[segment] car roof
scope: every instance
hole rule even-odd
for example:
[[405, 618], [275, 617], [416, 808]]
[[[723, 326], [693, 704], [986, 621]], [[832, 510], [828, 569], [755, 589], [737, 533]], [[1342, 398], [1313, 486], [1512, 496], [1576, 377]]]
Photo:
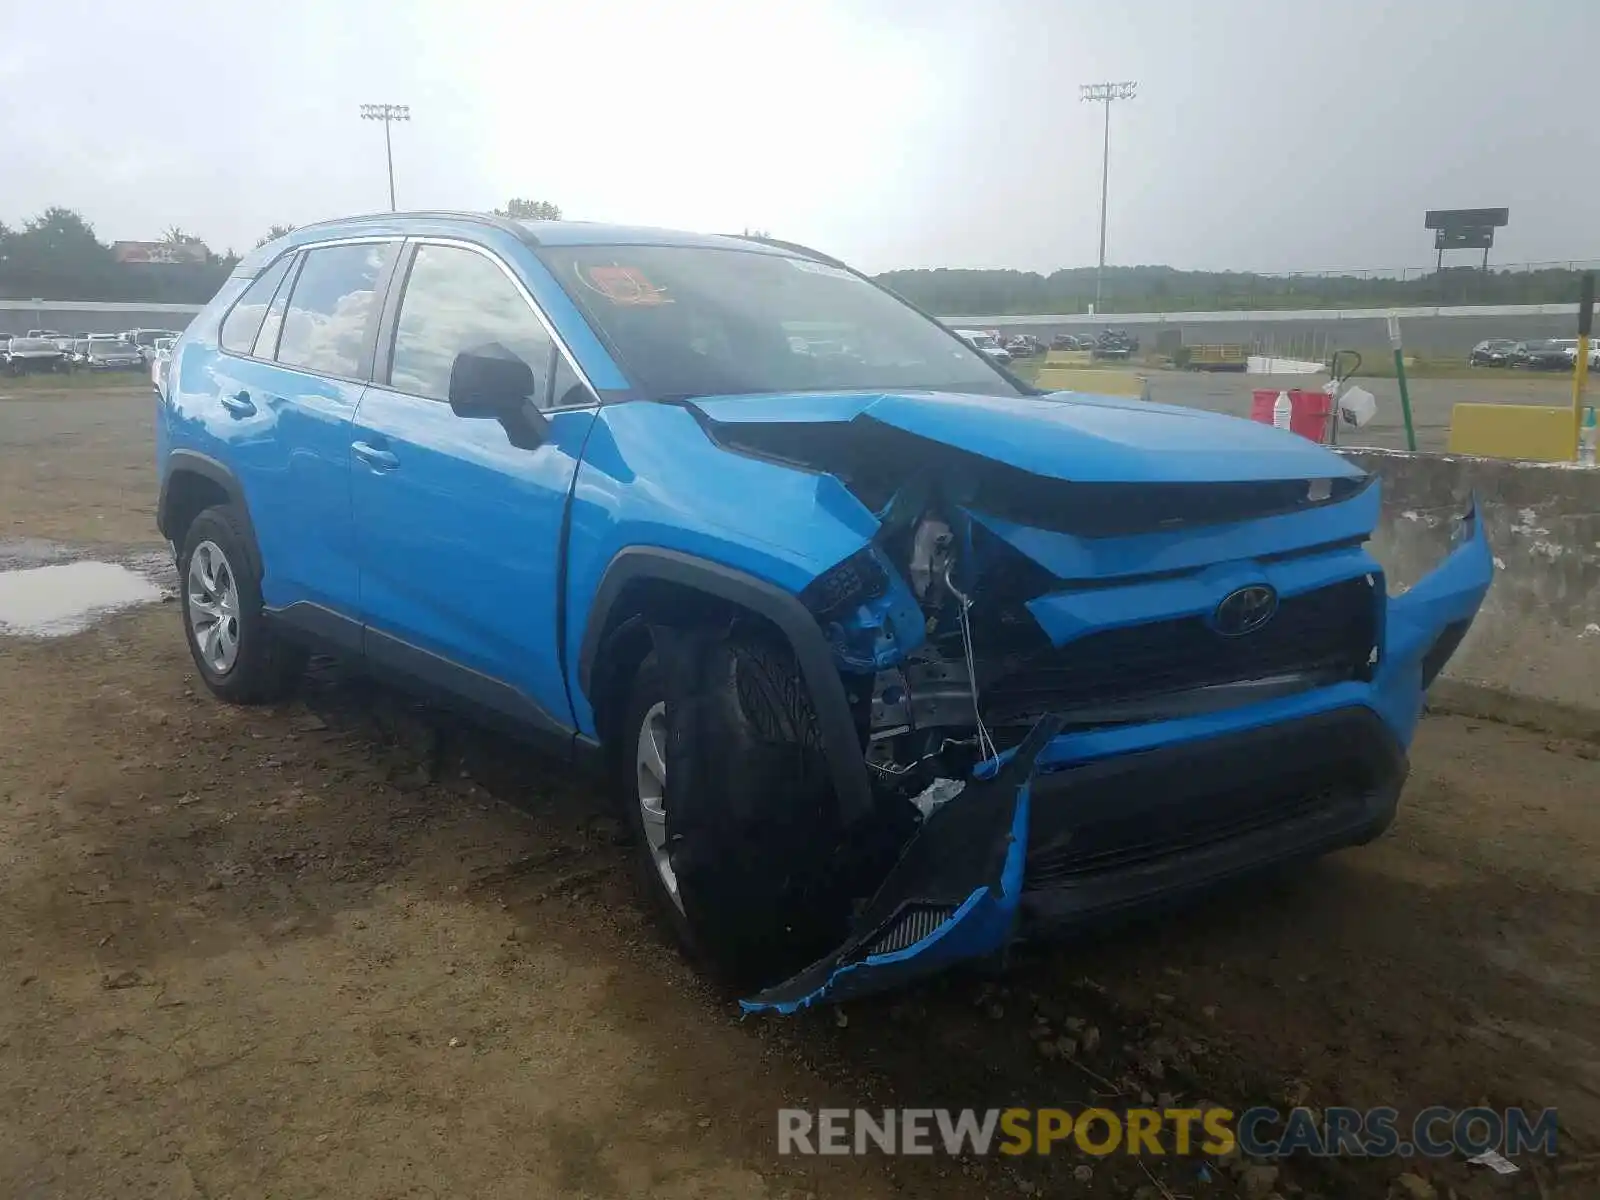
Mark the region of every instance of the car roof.
[[372, 214], [336, 219], [300, 227], [251, 251], [234, 270], [235, 276], [252, 277], [290, 247], [343, 237], [461, 233], [464, 225], [499, 230], [514, 236], [531, 246], [580, 246], [603, 245], [669, 246], [733, 249], [812, 258], [834, 264], [836, 260], [805, 247], [765, 237], [707, 234], [650, 227], [579, 221], [522, 221], [483, 213], [448, 211], [418, 211]]

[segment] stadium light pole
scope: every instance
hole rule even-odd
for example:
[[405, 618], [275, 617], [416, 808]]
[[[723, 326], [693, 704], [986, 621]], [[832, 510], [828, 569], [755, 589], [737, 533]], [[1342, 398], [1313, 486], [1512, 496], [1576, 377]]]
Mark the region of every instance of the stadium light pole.
[[1095, 311], [1100, 311], [1105, 263], [1109, 153], [1109, 120], [1112, 101], [1130, 100], [1135, 97], [1137, 85], [1135, 81], [1122, 81], [1080, 85], [1080, 97], [1083, 101], [1104, 103], [1104, 133], [1102, 175], [1102, 191], [1100, 211], [1099, 256], [1095, 297]]
[[396, 211], [396, 204], [390, 126], [394, 121], [410, 121], [409, 106], [400, 104], [362, 104], [360, 107], [362, 119], [382, 121], [384, 126], [390, 202], [392, 211]]

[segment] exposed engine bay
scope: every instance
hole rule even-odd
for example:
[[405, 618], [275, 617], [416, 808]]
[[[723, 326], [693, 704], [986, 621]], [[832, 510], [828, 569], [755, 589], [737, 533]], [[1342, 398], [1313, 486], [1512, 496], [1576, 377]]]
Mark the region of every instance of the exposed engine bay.
[[[1084, 594], [1148, 585], [1170, 571], [1118, 578], [1064, 579], [998, 533], [1018, 518], [1070, 545], [1190, 530], [1289, 513], [1347, 500], [1367, 485], [1366, 479], [1316, 479], [1215, 484], [1079, 485], [1037, 476], [884, 426], [841, 439], [837, 431], [763, 425], [737, 431], [740, 449], [810, 455], [809, 468], [825, 467], [860, 499], [875, 506], [880, 530], [869, 546], [817, 579], [802, 596], [822, 624], [851, 695], [874, 789], [880, 796], [914, 801], [923, 814], [954, 796], [977, 765], [1015, 747], [1041, 718], [1060, 715], [1067, 730], [1192, 715], [1369, 675], [1374, 659], [1381, 580], [1365, 568], [1332, 585], [1274, 603], [1275, 625], [1246, 641], [1218, 635], [1204, 612], [1168, 617], [1149, 605], [1148, 618], [1074, 628], [1054, 607], [1069, 609]], [[891, 486], [891, 465], [911, 458], [922, 466]]]

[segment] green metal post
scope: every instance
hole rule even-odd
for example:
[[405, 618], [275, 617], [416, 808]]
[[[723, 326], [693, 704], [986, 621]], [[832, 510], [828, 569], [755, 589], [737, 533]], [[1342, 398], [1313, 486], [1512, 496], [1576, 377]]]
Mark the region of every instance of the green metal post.
[[1588, 372], [1588, 355], [1591, 342], [1595, 288], [1595, 277], [1593, 272], [1586, 272], [1581, 281], [1578, 328], [1579, 338], [1575, 357], [1572, 396], [1573, 420], [1573, 457], [1576, 461], [1580, 456], [1581, 432], [1584, 410], [1584, 395]]
[[1417, 447], [1407, 381], [1406, 377], [1399, 321], [1397, 314], [1390, 314], [1388, 318], [1388, 331], [1393, 350], [1396, 373], [1406, 433], [1407, 447], [1410, 452], [1416, 452]]

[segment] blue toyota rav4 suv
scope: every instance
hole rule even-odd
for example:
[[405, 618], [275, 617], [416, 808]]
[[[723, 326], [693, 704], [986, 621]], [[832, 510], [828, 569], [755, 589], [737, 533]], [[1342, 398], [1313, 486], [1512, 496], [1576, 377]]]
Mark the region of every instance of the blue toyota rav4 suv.
[[1463, 513], [1451, 555], [1414, 589], [1393, 598], [1364, 544], [1380, 511], [1377, 484], [1343, 458], [1294, 435], [1242, 420], [1144, 402], [1032, 390], [932, 320], [827, 255], [769, 240], [426, 212], [357, 218], [302, 228], [253, 252], [178, 342], [158, 400], [159, 524], [179, 558], [184, 628], [198, 671], [218, 698], [246, 704], [283, 698], [317, 646], [609, 768], [633, 828], [645, 885], [696, 959], [757, 988], [746, 1005], [780, 1010], [857, 993], [1261, 868], [1371, 839], [1392, 819], [1425, 689], [1465, 634], [1489, 584], [1492, 563], [1475, 512]]

